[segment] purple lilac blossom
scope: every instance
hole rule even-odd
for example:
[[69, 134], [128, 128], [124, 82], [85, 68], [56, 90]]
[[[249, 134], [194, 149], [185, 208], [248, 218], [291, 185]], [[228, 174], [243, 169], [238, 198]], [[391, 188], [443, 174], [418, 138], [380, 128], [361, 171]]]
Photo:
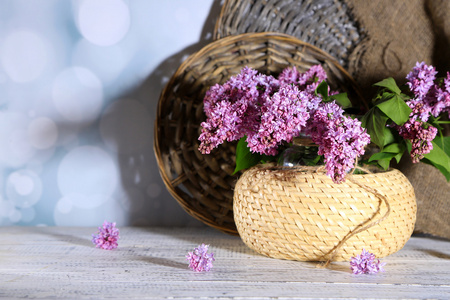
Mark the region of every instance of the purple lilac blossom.
[[[211, 87], [206, 93], [204, 100], [204, 111], [208, 119], [201, 124], [202, 130], [199, 138], [200, 144], [199, 149], [201, 153], [208, 154], [215, 148], [225, 141], [235, 141], [246, 135], [248, 144], [252, 152], [269, 155], [276, 155], [278, 146], [284, 142], [290, 142], [293, 136], [297, 135], [309, 117], [305, 109], [311, 109], [317, 107], [319, 101], [314, 96], [314, 91], [319, 81], [326, 79], [326, 73], [321, 66], [317, 65], [310, 68], [307, 72], [300, 74], [295, 67], [284, 69], [277, 80], [271, 76], [260, 74], [255, 70], [247, 67], [243, 68], [240, 74], [232, 77], [225, 83], [221, 85], [217, 84]], [[300, 90], [307, 90], [308, 94], [304, 93], [300, 94]], [[281, 124], [284, 120], [287, 124]]]
[[335, 183], [340, 183], [344, 181], [347, 172], [352, 169], [355, 165], [356, 158], [365, 152], [365, 147], [370, 141], [370, 137], [362, 126], [359, 120], [344, 116], [342, 108], [333, 101], [329, 103], [320, 103], [318, 107], [310, 118], [306, 133], [310, 135], [313, 142], [319, 146], [318, 154], [324, 156], [327, 173]]
[[450, 117], [450, 72], [447, 72], [447, 76], [444, 80], [444, 90], [445, 94], [440, 100], [445, 102], [445, 108], [442, 108], [442, 110], [447, 112], [448, 114], [449, 119]]
[[434, 84], [435, 77], [437, 73], [434, 67], [426, 65], [425, 62], [420, 62], [422, 63], [417, 62], [415, 67], [412, 70], [406, 77], [408, 81], [407, 84], [412, 92], [418, 97], [421, 98], [425, 96]]
[[232, 77], [222, 85], [217, 84], [211, 87], [206, 93], [204, 100], [204, 110], [207, 117], [207, 120], [201, 124], [202, 128], [202, 132], [199, 138], [200, 144], [199, 149], [201, 153], [208, 154], [215, 148], [226, 140], [231, 141], [238, 140], [250, 132], [255, 128], [260, 117], [260, 108], [264, 102], [264, 98], [274, 93], [279, 87], [278, 80], [271, 76], [260, 74], [255, 70], [247, 67], [244, 67], [240, 74]]
[[327, 75], [325, 71], [321, 65], [314, 65], [299, 78], [298, 85], [299, 85], [301, 90], [305, 90], [311, 93], [314, 93], [316, 88], [321, 82], [327, 79]]
[[434, 127], [418, 120], [414, 120], [410, 119], [404, 125], [399, 127], [398, 129], [400, 136], [411, 141], [412, 145], [412, 149], [410, 154], [412, 159], [412, 163], [417, 163], [425, 156], [423, 155], [429, 153], [433, 148], [431, 141], [435, 138], [438, 130]]
[[446, 112], [450, 113], [450, 74], [447, 72], [447, 77], [443, 79], [443, 84], [435, 83], [437, 73], [434, 67], [426, 65], [424, 62], [418, 63], [407, 76], [407, 84], [414, 95], [412, 99], [406, 102], [412, 110], [410, 114], [410, 118], [406, 123], [401, 126], [395, 126], [402, 137], [411, 141], [412, 147], [411, 156], [413, 163], [417, 163], [423, 158], [425, 154], [429, 153], [433, 148], [431, 141], [435, 138], [437, 132], [436, 128], [426, 123], [431, 116], [438, 117], [441, 113]]
[[107, 250], [111, 250], [114, 249], [118, 247], [119, 231], [120, 230], [115, 227], [117, 223], [113, 223], [106, 221], [105, 220], [103, 224], [100, 228], [99, 226], [97, 234], [93, 234], [92, 237], [92, 242], [97, 246], [95, 247], [103, 249]]
[[300, 76], [300, 73], [295, 66], [291, 67], [288, 67], [286, 68], [279, 74], [278, 79], [280, 83], [280, 85], [294, 84], [295, 85], [297, 84]]
[[410, 115], [410, 118], [414, 119], [419, 119], [422, 121], [427, 122], [430, 115], [437, 117], [443, 112], [450, 112], [450, 73], [447, 72], [447, 77], [443, 79], [443, 82], [436, 82], [436, 73], [434, 66], [428, 66], [423, 62], [417, 64], [407, 76], [408, 81], [407, 84], [415, 96], [410, 100], [407, 103], [413, 111]]
[[431, 91], [425, 99], [425, 101], [429, 107], [430, 114], [437, 118], [441, 113], [446, 112], [450, 115], [450, 73], [447, 72], [447, 76], [443, 80], [442, 85], [436, 84], [432, 87]]
[[304, 73], [300, 73], [295, 67], [288, 67], [283, 70], [278, 77], [278, 79], [281, 85], [292, 84], [296, 85], [302, 91], [307, 91], [313, 93], [319, 84], [323, 81], [327, 79], [327, 75], [325, 71], [321, 65], [314, 65]]
[[195, 272], [210, 271], [213, 266], [212, 262], [215, 261], [213, 253], [208, 253], [207, 254], [209, 245], [202, 244], [195, 248], [193, 252], [188, 252], [188, 255], [186, 255], [186, 258], [189, 262], [189, 268]]
[[350, 264], [352, 272], [357, 275], [362, 274], [374, 274], [380, 272], [384, 272], [383, 266], [384, 267], [386, 263], [381, 263], [380, 260], [376, 260], [374, 254], [367, 251], [363, 249], [361, 254], [351, 258]]
[[[224, 85], [215, 85], [207, 92], [204, 101], [204, 108], [208, 119], [202, 123], [202, 132], [199, 138], [201, 142], [199, 149], [205, 155], [225, 140], [232, 141], [247, 136], [247, 144], [252, 152], [268, 155], [276, 155], [281, 144], [291, 142], [295, 136], [299, 136], [303, 132], [311, 135], [313, 141], [319, 145], [319, 154], [324, 155], [328, 175], [337, 183], [343, 182], [346, 174], [354, 165], [357, 156], [364, 153], [364, 148], [371, 140], [359, 121], [343, 116], [343, 111], [335, 102], [324, 104], [321, 98], [315, 95], [315, 89], [320, 82], [326, 79], [326, 73], [321, 65], [311, 67], [306, 73], [300, 74], [295, 67], [283, 70], [279, 76], [278, 80], [271, 76], [261, 75], [251, 68], [244, 68], [238, 76], [232, 77]], [[336, 94], [330, 90], [328, 94]]]
[[294, 85], [284, 85], [271, 97], [267, 97], [264, 106], [261, 107], [261, 116], [259, 126], [255, 131], [248, 134], [247, 141], [249, 148], [254, 152], [269, 155], [276, 155], [278, 146], [284, 142], [291, 142], [295, 136], [298, 136], [304, 127], [309, 116], [307, 109], [307, 104], [311, 95], [301, 91]]

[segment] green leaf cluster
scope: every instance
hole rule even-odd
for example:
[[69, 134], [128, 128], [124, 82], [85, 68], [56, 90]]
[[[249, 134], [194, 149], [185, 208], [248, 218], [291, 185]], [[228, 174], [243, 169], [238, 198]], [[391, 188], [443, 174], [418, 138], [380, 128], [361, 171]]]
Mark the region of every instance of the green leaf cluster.
[[[405, 102], [409, 97], [401, 91], [393, 78], [388, 78], [374, 84], [380, 88], [378, 94], [374, 97], [371, 109], [361, 118], [362, 126], [366, 128], [374, 144], [379, 147], [380, 152], [374, 154], [368, 159], [367, 163], [376, 164], [386, 170], [390, 165], [393, 158], [398, 163], [406, 151], [410, 152], [412, 147], [410, 141], [405, 141], [397, 132], [392, 125], [402, 125], [407, 121], [412, 110]], [[431, 117], [429, 123], [438, 129], [440, 133], [433, 142], [433, 150], [422, 159], [422, 162], [432, 165], [441, 171], [449, 182], [450, 178], [450, 137], [443, 137], [439, 120]]]
[[406, 148], [406, 142], [399, 136], [394, 128], [386, 126], [393, 124], [402, 125], [407, 121], [412, 110], [404, 101], [409, 97], [403, 93], [396, 83], [394, 79], [390, 77], [374, 84], [381, 88], [379, 92], [373, 100], [372, 107], [363, 117], [361, 121], [363, 126], [371, 137], [371, 141], [380, 149], [380, 152], [376, 153], [369, 158], [368, 162], [377, 164], [384, 169], [388, 169], [392, 159], [394, 159], [399, 162]]

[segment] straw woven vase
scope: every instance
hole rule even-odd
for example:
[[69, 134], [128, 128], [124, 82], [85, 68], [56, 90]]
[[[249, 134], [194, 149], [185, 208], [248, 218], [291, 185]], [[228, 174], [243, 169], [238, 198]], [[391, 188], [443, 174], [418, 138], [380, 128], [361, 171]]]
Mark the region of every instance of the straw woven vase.
[[348, 175], [344, 183], [336, 184], [323, 172], [318, 169], [295, 169], [288, 170], [260, 165], [245, 171], [235, 185], [233, 210], [238, 232], [245, 244], [259, 253], [274, 258], [304, 261], [348, 261], [353, 256], [360, 254], [363, 248], [373, 253], [378, 257], [384, 257], [397, 251], [403, 247], [412, 234], [416, 217], [416, 204], [414, 190], [407, 178], [399, 170], [393, 169], [386, 172], [358, 175]]

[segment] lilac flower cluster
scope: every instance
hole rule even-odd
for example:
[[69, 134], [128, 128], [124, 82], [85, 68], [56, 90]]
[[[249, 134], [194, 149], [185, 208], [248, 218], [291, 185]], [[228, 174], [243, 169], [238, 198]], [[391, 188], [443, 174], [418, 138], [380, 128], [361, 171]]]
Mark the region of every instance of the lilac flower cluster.
[[327, 79], [327, 75], [325, 71], [321, 65], [314, 65], [308, 70], [304, 73], [300, 73], [295, 66], [291, 68], [285, 68], [279, 76], [278, 79], [282, 85], [291, 84], [297, 85], [301, 90], [304, 90], [310, 93], [314, 93], [315, 90], [319, 84], [323, 81]]
[[310, 117], [307, 108], [307, 104], [309, 100], [309, 94], [299, 90], [297, 86], [293, 85], [284, 85], [271, 97], [267, 97], [265, 103], [260, 110], [260, 121], [252, 126], [256, 130], [247, 132], [247, 142], [250, 149], [254, 152], [269, 155], [276, 155], [278, 146], [284, 142], [291, 142], [295, 136], [298, 136], [306, 124], [306, 120]]
[[188, 252], [188, 255], [186, 255], [186, 258], [189, 262], [189, 268], [194, 271], [199, 272], [206, 271], [210, 271], [213, 266], [212, 262], [215, 261], [213, 253], [207, 253], [208, 251], [209, 245], [202, 244], [195, 248], [193, 252]]
[[107, 250], [111, 250], [114, 249], [118, 247], [119, 231], [120, 230], [115, 227], [117, 223], [113, 223], [105, 221], [104, 220], [103, 226], [99, 227], [98, 226], [98, 230], [97, 234], [93, 234], [92, 237], [92, 242], [97, 246], [95, 247], [103, 249]]
[[408, 81], [407, 84], [412, 92], [419, 98], [424, 98], [428, 93], [430, 89], [434, 86], [434, 82], [437, 72], [433, 66], [428, 66], [423, 62], [419, 63], [417, 62], [415, 67], [412, 70], [406, 77]]
[[417, 120], [409, 119], [403, 126], [399, 126], [398, 130], [400, 135], [404, 138], [410, 140], [412, 145], [412, 149], [410, 155], [413, 163], [417, 163], [423, 158], [425, 154], [429, 153], [433, 148], [431, 141], [435, 138], [438, 131], [436, 128], [426, 123], [416, 119]]
[[411, 141], [412, 145], [411, 157], [414, 162], [418, 162], [423, 158], [425, 154], [429, 153], [433, 148], [431, 141], [434, 139], [437, 133], [437, 129], [425, 122], [429, 121], [430, 116], [438, 117], [442, 113], [446, 112], [450, 115], [450, 73], [447, 73], [447, 77], [441, 82], [436, 80], [436, 76], [437, 72], [433, 66], [429, 66], [422, 62], [417, 64], [407, 76], [407, 84], [413, 93], [414, 97], [410, 100], [406, 102], [412, 110], [409, 120], [403, 125], [397, 127], [399, 133], [402, 137]]
[[384, 271], [383, 267], [384, 267], [386, 263], [381, 263], [380, 260], [376, 260], [374, 254], [367, 251], [363, 248], [361, 255], [357, 255], [356, 257], [352, 257], [350, 263], [351, 269], [353, 273], [358, 275], [361, 274], [373, 274]]
[[370, 141], [370, 137], [362, 127], [359, 120], [350, 118], [343, 115], [344, 111], [334, 102], [328, 103], [320, 103], [319, 108], [315, 110], [308, 123], [307, 132], [311, 137], [313, 142], [319, 145], [318, 155], [324, 155], [327, 174], [337, 183], [343, 182], [347, 171], [355, 166], [355, 158], [365, 153], [365, 147]]
[[204, 111], [207, 117], [207, 121], [202, 123], [202, 132], [199, 138], [201, 142], [199, 149], [203, 154], [209, 154], [211, 150], [226, 141], [233, 141], [238, 140], [245, 135], [249, 135], [255, 132], [255, 126], [258, 122], [261, 114], [260, 109], [264, 104], [265, 98], [272, 95], [279, 87], [278, 80], [271, 76], [267, 76], [263, 74], [259, 74], [256, 70], [246, 67], [241, 70], [241, 73], [236, 76], [231, 77], [228, 81], [221, 85], [217, 84], [211, 87], [206, 93], [204, 100]]
[[[336, 182], [343, 182], [346, 172], [352, 168], [357, 157], [364, 153], [364, 147], [369, 143], [370, 139], [358, 120], [354, 120], [343, 115], [343, 111], [335, 102], [323, 103], [321, 98], [315, 94], [315, 90], [322, 81], [327, 79], [326, 71], [318, 64], [301, 74], [295, 67], [283, 69], [277, 79], [272, 76], [263, 75], [248, 67], [243, 68], [240, 73], [221, 85], [217, 84], [207, 91], [204, 101], [204, 111], [208, 119], [201, 124], [202, 130], [199, 149], [201, 153], [208, 154], [216, 147], [225, 141], [234, 141], [246, 136], [248, 146], [252, 152], [262, 154], [276, 156], [280, 145], [292, 142], [293, 138], [302, 133], [310, 134], [314, 142], [319, 145], [319, 154], [324, 155], [328, 175]], [[336, 94], [332, 90], [329, 95]]]

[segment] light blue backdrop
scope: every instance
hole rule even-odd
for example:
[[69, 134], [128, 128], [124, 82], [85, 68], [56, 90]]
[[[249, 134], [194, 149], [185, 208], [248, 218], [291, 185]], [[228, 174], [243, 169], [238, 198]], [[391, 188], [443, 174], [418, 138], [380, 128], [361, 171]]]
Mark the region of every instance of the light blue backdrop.
[[0, 7], [0, 225], [48, 225], [99, 226], [104, 220], [115, 221], [120, 225], [199, 226], [203, 225], [185, 213], [167, 191], [160, 178], [153, 150], [153, 127], [157, 102], [162, 89], [181, 62], [190, 54], [210, 42], [215, 19], [219, 15], [220, 2], [211, 0], [82, 0], [78, 1], [44, 0], [37, 1], [21, 0], [2, 0]]

